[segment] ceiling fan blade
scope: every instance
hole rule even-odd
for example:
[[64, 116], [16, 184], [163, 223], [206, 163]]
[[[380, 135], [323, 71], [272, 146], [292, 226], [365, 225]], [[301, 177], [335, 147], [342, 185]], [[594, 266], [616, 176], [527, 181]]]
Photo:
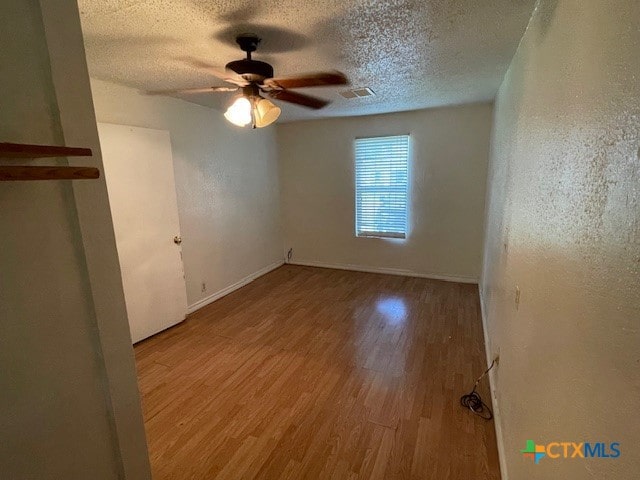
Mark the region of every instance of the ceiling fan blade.
[[331, 103], [328, 101], [314, 97], [283, 89], [284, 90], [275, 90], [268, 92], [268, 95], [275, 99], [295, 104], [314, 109], [320, 109]]
[[188, 57], [182, 57], [179, 59], [196, 68], [205, 70], [216, 77], [227, 82], [235, 84], [239, 86], [245, 86], [249, 84], [243, 77], [232, 71], [226, 69], [213, 66], [196, 58]]
[[264, 85], [269, 87], [285, 89], [290, 88], [297, 88], [348, 84], [349, 82], [346, 76], [340, 72], [335, 71], [333, 72], [322, 72], [312, 73], [295, 76], [270, 78], [264, 80]]
[[184, 94], [211, 93], [214, 92], [234, 92], [239, 89], [236, 87], [218, 87], [215, 86], [211, 87], [196, 88], [180, 89], [176, 89], [160, 90], [150, 91], [144, 92], [148, 95], [161, 95]]

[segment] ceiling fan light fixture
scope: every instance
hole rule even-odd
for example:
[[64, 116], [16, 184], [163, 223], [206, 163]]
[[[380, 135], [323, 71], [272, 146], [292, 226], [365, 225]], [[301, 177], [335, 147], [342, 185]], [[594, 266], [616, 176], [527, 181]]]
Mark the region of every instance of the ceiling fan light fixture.
[[242, 127], [246, 126], [252, 122], [252, 106], [250, 100], [243, 96], [240, 96], [229, 106], [224, 115], [227, 120], [233, 124]]
[[[246, 54], [246, 58], [227, 63], [224, 71], [197, 60], [193, 63], [200, 68], [207, 68], [215, 77], [235, 86], [217, 86], [172, 90], [152, 91], [147, 94], [168, 94], [241, 91], [223, 115], [232, 124], [242, 127], [251, 124], [253, 128], [263, 128], [273, 123], [280, 117], [281, 109], [260, 95], [262, 93], [277, 100], [316, 110], [326, 107], [330, 101], [290, 90], [290, 89], [314, 87], [325, 87], [339, 85], [348, 85], [349, 81], [343, 73], [336, 71], [310, 73], [294, 76], [274, 77], [273, 67], [265, 62], [252, 59], [252, 54], [256, 49], [261, 40], [254, 34], [241, 34], [235, 38], [240, 47]], [[372, 90], [364, 88], [352, 92], [351, 98], [373, 94]]]
[[255, 102], [254, 115], [255, 126], [259, 128], [265, 127], [275, 122], [279, 117], [281, 113], [281, 109], [269, 100], [264, 98], [260, 98]]

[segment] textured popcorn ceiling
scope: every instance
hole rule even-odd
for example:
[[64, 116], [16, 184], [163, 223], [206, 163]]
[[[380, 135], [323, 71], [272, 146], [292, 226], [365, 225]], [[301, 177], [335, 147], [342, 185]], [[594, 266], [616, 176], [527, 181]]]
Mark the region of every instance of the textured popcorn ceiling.
[[[331, 105], [318, 112], [283, 103], [283, 121], [320, 117], [372, 114], [489, 100], [493, 99], [525, 28], [535, 2], [530, 0], [333, 0], [312, 2], [301, 0], [230, 1], [226, 0], [79, 0], [90, 72], [93, 77], [113, 81], [145, 90], [222, 85], [221, 81], [193, 66], [193, 58], [219, 67], [244, 55], [233, 41], [237, 33], [255, 32], [264, 39], [254, 58], [272, 63], [276, 76], [337, 68], [346, 73], [354, 87], [368, 86], [377, 94], [372, 98], [346, 99], [338, 95], [339, 88], [298, 89], [333, 101]], [[230, 98], [230, 94], [201, 94], [180, 97], [193, 102], [221, 109]]]

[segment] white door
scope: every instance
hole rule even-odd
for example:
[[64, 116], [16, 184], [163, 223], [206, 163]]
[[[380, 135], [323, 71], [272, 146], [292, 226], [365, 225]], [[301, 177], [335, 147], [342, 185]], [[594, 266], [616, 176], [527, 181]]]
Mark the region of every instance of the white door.
[[187, 310], [186, 288], [179, 239], [180, 235], [170, 136], [168, 131], [111, 124], [99, 123], [98, 128], [104, 165], [104, 171], [110, 202], [132, 340], [137, 342], [184, 320]]

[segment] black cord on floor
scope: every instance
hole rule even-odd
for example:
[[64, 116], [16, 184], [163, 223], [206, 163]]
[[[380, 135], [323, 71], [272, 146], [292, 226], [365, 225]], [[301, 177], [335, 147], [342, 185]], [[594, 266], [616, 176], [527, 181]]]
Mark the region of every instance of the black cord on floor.
[[480, 396], [476, 391], [476, 389], [479, 383], [495, 365], [495, 358], [489, 367], [476, 381], [472, 391], [468, 394], [461, 396], [460, 402], [463, 407], [468, 408], [475, 414], [487, 420], [491, 420], [493, 418], [493, 414], [491, 410], [482, 400]]

